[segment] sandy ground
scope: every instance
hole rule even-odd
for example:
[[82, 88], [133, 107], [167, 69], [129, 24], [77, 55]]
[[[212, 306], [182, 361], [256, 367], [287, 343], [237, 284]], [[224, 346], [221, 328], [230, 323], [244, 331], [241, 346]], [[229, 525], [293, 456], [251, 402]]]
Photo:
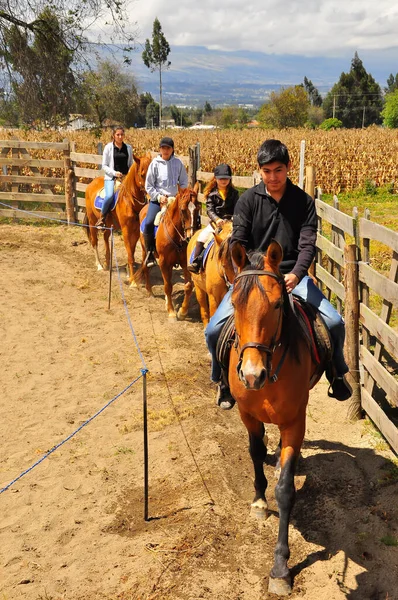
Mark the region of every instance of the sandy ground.
[[[0, 357], [1, 361], [0, 436], [0, 489], [5, 486], [73, 432], [137, 377], [138, 381], [79, 432], [0, 495], [0, 600], [118, 600], [256, 600], [276, 597], [266, 593], [278, 526], [272, 455], [266, 467], [270, 516], [263, 524], [249, 518], [249, 506], [253, 496], [251, 463], [247, 450], [247, 436], [236, 409], [224, 413], [215, 406], [215, 389], [209, 382], [209, 364], [197, 305], [193, 300], [190, 318], [184, 322], [170, 322], [166, 315], [160, 276], [154, 272], [155, 298], [122, 285], [142, 359], [136, 347], [122, 303], [117, 273], [113, 274], [112, 308], [107, 310], [108, 274], [95, 272], [93, 257], [82, 229], [1, 224], [0, 229]], [[311, 393], [305, 442], [296, 478], [298, 492], [290, 527], [291, 567], [295, 582], [292, 597], [310, 600], [398, 600], [398, 546], [390, 545], [398, 538], [397, 459], [365, 420], [350, 425], [346, 419], [347, 405], [327, 398], [325, 381]], [[142, 403], [142, 361], [148, 366], [149, 454], [149, 522], [144, 522]], [[116, 241], [119, 264], [124, 278], [125, 253], [119, 236]], [[181, 301], [181, 281], [177, 270], [175, 292], [177, 306]], [[270, 427], [270, 449], [276, 448], [279, 433]]]

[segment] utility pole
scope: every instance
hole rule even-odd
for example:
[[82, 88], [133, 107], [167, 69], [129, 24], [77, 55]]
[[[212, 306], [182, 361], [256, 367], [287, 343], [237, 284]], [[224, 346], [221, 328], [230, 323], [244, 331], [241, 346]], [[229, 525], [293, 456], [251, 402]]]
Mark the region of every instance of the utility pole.
[[365, 112], [366, 108], [364, 105], [363, 110], [362, 124], [362, 128], [366, 127], [365, 126]]
[[336, 96], [334, 93], [333, 98], [333, 118], [335, 118], [336, 101]]

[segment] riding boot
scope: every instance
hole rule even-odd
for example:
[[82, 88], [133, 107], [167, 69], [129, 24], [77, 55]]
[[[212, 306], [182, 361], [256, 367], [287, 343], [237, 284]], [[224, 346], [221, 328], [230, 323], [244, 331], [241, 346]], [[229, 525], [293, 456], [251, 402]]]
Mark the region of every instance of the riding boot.
[[145, 250], [146, 254], [145, 256], [144, 265], [148, 268], [154, 267], [157, 263], [156, 259], [154, 255], [155, 248], [154, 237], [152, 234], [143, 234], [145, 246]]
[[197, 241], [196, 244], [194, 251], [193, 259], [191, 263], [188, 267], [189, 271], [195, 274], [199, 273], [201, 269], [203, 264], [204, 244], [205, 243]]

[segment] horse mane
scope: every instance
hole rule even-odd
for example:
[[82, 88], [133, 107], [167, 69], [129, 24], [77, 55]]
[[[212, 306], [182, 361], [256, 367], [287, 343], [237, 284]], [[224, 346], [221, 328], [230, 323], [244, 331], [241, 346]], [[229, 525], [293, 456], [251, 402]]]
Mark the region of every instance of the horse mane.
[[[308, 341], [291, 306], [290, 300], [285, 285], [282, 286], [283, 308], [282, 327], [280, 340], [283, 346], [288, 348], [288, 352], [297, 363], [300, 364], [300, 352], [301, 342], [304, 342], [310, 350]], [[254, 274], [238, 279], [234, 284], [235, 295], [234, 300], [236, 307], [240, 308], [246, 304], [248, 300], [249, 294], [254, 285], [257, 287], [264, 298], [268, 303], [268, 298], [265, 290], [261, 283], [258, 275]], [[249, 263], [242, 270], [264, 270], [264, 256], [261, 252], [255, 251], [248, 253]]]

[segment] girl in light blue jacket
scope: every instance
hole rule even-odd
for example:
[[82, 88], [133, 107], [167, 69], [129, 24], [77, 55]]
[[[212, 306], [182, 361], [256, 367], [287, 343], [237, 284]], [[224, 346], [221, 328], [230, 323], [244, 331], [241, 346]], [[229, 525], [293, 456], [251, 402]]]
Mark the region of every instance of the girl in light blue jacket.
[[105, 146], [102, 159], [102, 168], [104, 172], [105, 195], [101, 211], [101, 216], [95, 225], [98, 227], [105, 227], [105, 220], [111, 205], [114, 193], [115, 180], [121, 178], [128, 173], [129, 169], [132, 165], [133, 161], [133, 154], [132, 147], [124, 142], [125, 133], [124, 128], [117, 126], [112, 131], [112, 141]]
[[144, 238], [146, 253], [146, 257], [144, 263], [148, 267], [152, 267], [157, 263], [153, 253], [155, 249], [154, 230], [154, 222], [156, 215], [167, 202], [168, 196], [175, 196], [178, 191], [178, 186], [184, 189], [188, 186], [188, 176], [185, 168], [181, 160], [174, 155], [174, 143], [171, 137], [163, 137], [160, 142], [159, 155], [151, 163], [148, 170], [146, 178], [145, 188], [150, 198], [144, 229]]

